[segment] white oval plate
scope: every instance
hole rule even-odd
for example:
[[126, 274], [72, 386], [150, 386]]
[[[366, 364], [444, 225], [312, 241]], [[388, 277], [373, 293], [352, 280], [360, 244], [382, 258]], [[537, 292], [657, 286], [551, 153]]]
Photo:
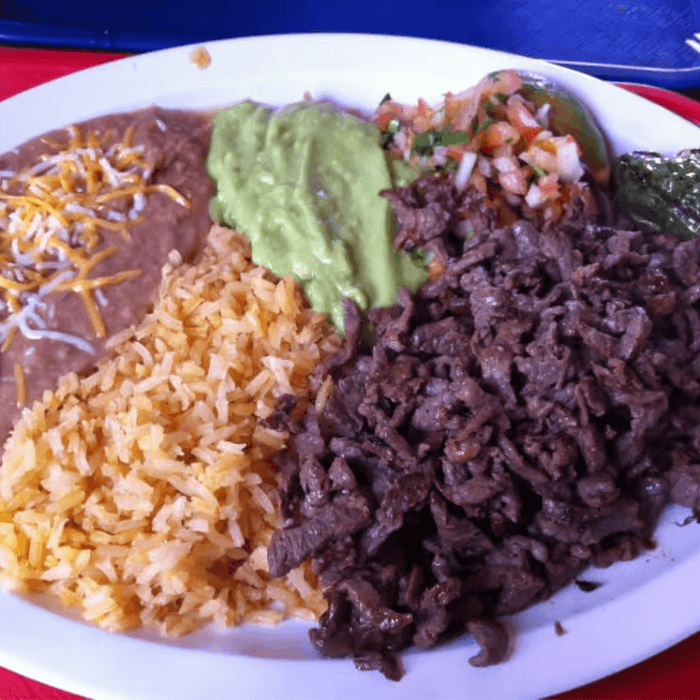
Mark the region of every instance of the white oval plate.
[[[0, 592], [0, 665], [49, 684], [97, 699], [184, 699], [253, 698], [259, 700], [330, 698], [348, 700], [381, 696], [385, 700], [400, 698], [537, 698], [582, 685], [645, 659], [700, 629], [697, 582], [700, 578], [700, 526], [676, 527], [689, 512], [676, 506], [667, 510], [657, 533], [659, 545], [655, 551], [632, 562], [588, 572], [585, 577], [605, 584], [588, 595], [573, 587], [513, 618], [518, 634], [512, 659], [499, 666], [476, 670], [466, 660], [478, 650], [469, 637], [429, 652], [410, 651], [404, 655], [407, 674], [399, 684], [387, 681], [378, 673], [360, 673], [349, 660], [322, 660], [309, 645], [306, 626], [292, 621], [275, 628], [244, 627], [226, 631], [206, 630], [178, 642], [168, 642], [142, 632], [123, 635], [110, 634], [78, 621], [69, 612], [50, 610], [50, 605]], [[0, 103], [0, 153], [52, 128], [102, 114], [154, 105], [205, 109], [247, 98], [278, 104], [299, 100], [305, 91], [371, 110], [388, 90], [399, 101], [414, 101], [418, 96], [437, 102], [443, 92], [468, 88], [489, 71], [512, 67], [539, 71], [552, 77], [586, 101], [604, 128], [616, 153], [642, 147], [668, 153], [700, 145], [700, 128], [640, 97], [590, 77], [535, 60], [463, 45], [396, 37], [312, 34], [240, 39], [206, 44], [213, 62], [203, 71], [191, 62], [192, 47], [182, 47], [129, 58], [83, 71], [38, 87]], [[568, 631], [561, 638], [553, 632], [556, 620]]]

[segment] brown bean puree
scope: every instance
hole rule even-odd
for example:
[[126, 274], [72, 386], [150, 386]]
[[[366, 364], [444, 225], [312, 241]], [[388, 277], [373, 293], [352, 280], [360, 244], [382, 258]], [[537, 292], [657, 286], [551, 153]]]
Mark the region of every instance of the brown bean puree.
[[[144, 175], [149, 187], [144, 195], [106, 197], [98, 211], [99, 219], [105, 221], [127, 221], [127, 236], [117, 227], [98, 226], [99, 241], [89, 255], [115, 245], [116, 251], [90, 269], [89, 278], [111, 276], [127, 270], [140, 270], [138, 276], [94, 290], [93, 297], [106, 330], [106, 338], [98, 338], [85, 301], [79, 293], [66, 289], [48, 293], [42, 299], [44, 305], [39, 314], [49, 330], [85, 339], [93, 350], [56, 339], [29, 339], [21, 332], [16, 332], [13, 339], [0, 354], [0, 441], [4, 441], [21, 410], [18, 400], [17, 364], [23, 369], [27, 402], [34, 401], [45, 390], [54, 387], [59, 377], [70, 371], [81, 372], [92, 366], [103, 353], [106, 339], [144, 317], [161, 279], [161, 270], [171, 249], [177, 249], [187, 261], [195, 257], [210, 226], [208, 203], [213, 190], [204, 166], [211, 132], [206, 118], [193, 112], [152, 108], [147, 110], [99, 117], [78, 125], [78, 130], [61, 129], [34, 139], [0, 157], [0, 172], [4, 173], [5, 181], [0, 192], [14, 194], [11, 178], [8, 185], [7, 173], [20, 171], [59, 151], [59, 146], [80, 133], [87, 142], [89, 134], [107, 137], [101, 145], [103, 151], [126, 137], [130, 146], [146, 164]], [[0, 310], [0, 323], [7, 319], [9, 311], [5, 304]], [[6, 227], [0, 212], [0, 229]], [[161, 186], [161, 191], [154, 191], [152, 185]], [[178, 194], [190, 202], [188, 207]]]

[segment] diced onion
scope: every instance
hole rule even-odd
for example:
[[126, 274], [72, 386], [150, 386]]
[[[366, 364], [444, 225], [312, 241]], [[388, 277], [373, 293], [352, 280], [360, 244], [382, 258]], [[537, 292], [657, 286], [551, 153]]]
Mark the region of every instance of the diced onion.
[[538, 186], [534, 182], [530, 187], [525, 197], [525, 202], [530, 208], [535, 209], [541, 206], [546, 200], [542, 192]]
[[472, 152], [465, 152], [462, 157], [460, 164], [455, 177], [455, 184], [458, 191], [462, 191], [466, 186], [477, 160], [477, 154]]
[[574, 140], [565, 140], [556, 142], [557, 150], [557, 170], [560, 180], [567, 183], [572, 183], [577, 181], [584, 175], [584, 170], [578, 155], [578, 146]]
[[514, 156], [500, 156], [493, 159], [493, 166], [500, 172], [509, 172], [514, 171], [518, 169], [518, 165], [516, 161]]

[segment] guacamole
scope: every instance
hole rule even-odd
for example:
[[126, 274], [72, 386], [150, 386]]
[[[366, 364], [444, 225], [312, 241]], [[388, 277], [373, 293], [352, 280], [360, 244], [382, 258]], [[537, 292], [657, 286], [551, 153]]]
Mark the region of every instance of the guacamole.
[[379, 143], [381, 137], [376, 126], [346, 114], [325, 103], [298, 103], [279, 111], [251, 102], [242, 102], [215, 115], [207, 167], [218, 188], [210, 206], [212, 219], [223, 224], [239, 227], [251, 240], [253, 261], [280, 276], [291, 274], [302, 286], [313, 309], [327, 313], [338, 330], [343, 330], [342, 298], [349, 297], [363, 309], [394, 305], [400, 285], [414, 291], [429, 278], [421, 260], [393, 247], [394, 217], [389, 202], [378, 194], [381, 190], [405, 184], [412, 178], [404, 170], [400, 178]]

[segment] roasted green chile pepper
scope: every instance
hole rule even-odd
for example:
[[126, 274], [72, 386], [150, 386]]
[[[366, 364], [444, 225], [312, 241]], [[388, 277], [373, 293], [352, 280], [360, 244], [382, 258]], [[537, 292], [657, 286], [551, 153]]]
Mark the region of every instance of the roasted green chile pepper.
[[700, 236], [700, 148], [683, 151], [671, 158], [652, 152], [635, 152], [621, 156], [613, 167], [613, 180], [616, 188], [615, 202], [620, 211], [625, 212], [641, 227], [655, 231], [665, 231], [686, 239]]

